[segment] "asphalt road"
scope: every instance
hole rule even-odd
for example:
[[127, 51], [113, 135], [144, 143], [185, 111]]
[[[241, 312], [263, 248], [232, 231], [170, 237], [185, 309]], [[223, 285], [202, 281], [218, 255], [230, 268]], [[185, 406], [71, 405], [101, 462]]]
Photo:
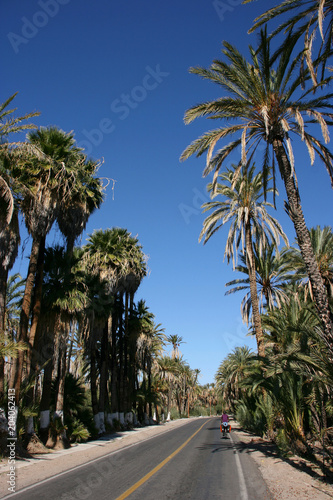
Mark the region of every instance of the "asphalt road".
[[94, 499], [122, 500], [126, 498], [133, 500], [155, 500], [178, 499], [209, 500], [213, 499], [234, 500], [271, 500], [272, 498], [255, 463], [237, 440], [233, 432], [225, 437], [221, 438], [218, 417], [209, 419], [196, 419], [186, 424], [150, 439], [111, 453], [100, 458], [10, 495], [6, 498], [28, 500], [55, 500]]

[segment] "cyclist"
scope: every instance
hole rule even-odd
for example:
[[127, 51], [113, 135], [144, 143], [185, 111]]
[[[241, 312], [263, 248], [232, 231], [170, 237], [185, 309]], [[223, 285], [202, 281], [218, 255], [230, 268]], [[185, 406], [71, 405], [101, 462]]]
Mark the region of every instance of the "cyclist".
[[223, 412], [221, 418], [221, 424], [220, 428], [221, 430], [221, 434], [223, 431], [223, 427], [225, 427], [228, 433], [229, 427], [228, 425], [227, 425], [229, 421], [229, 418], [226, 412]]

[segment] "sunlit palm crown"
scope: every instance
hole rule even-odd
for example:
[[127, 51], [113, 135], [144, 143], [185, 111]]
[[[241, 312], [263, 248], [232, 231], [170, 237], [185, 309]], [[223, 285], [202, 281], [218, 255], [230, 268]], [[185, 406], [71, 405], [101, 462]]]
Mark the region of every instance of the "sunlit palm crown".
[[[292, 133], [298, 135], [306, 144], [312, 165], [317, 153], [325, 165], [333, 182], [332, 154], [325, 145], [329, 142], [328, 125], [332, 124], [332, 93], [324, 93], [321, 88], [332, 78], [327, 78], [314, 88], [312, 83], [308, 89], [301, 90], [311, 79], [309, 70], [305, 69], [301, 76], [298, 67], [304, 51], [292, 58], [292, 54], [296, 41], [291, 37], [282, 52], [271, 54], [269, 41], [265, 31], [261, 31], [257, 53], [250, 45], [251, 62], [247, 61], [236, 48], [224, 41], [222, 53], [227, 61], [215, 60], [209, 69], [199, 67], [191, 68], [190, 72], [218, 84], [227, 95], [215, 100], [194, 106], [185, 112], [185, 122], [189, 123], [199, 116], [226, 122], [223, 127], [205, 133], [186, 148], [181, 157], [182, 161], [194, 154], [198, 157], [207, 151], [207, 161], [204, 176], [215, 170], [214, 182], [216, 182], [218, 172], [226, 159], [241, 146], [241, 161], [245, 165], [249, 152], [253, 155], [260, 141], [266, 141], [263, 165], [264, 171], [273, 164], [270, 158], [270, 147], [276, 138], [283, 141], [287, 149], [292, 169], [294, 168], [294, 159], [291, 138]], [[234, 134], [239, 135], [236, 139], [226, 144], [213, 155], [216, 144]], [[314, 137], [312, 123], [320, 126], [324, 142]]]
[[[217, 198], [217, 200], [208, 202], [203, 205], [203, 212], [211, 211], [210, 215], [205, 219], [200, 236], [200, 241], [203, 237], [205, 244], [214, 233], [228, 222], [230, 226], [224, 255], [228, 261], [232, 258], [234, 266], [238, 248], [244, 253], [245, 249], [245, 230], [246, 224], [251, 224], [252, 232], [260, 247], [271, 241], [278, 245], [280, 235], [288, 245], [287, 239], [279, 222], [267, 212], [267, 207], [272, 207], [271, 203], [264, 201], [263, 182], [262, 172], [255, 174], [255, 166], [243, 167], [236, 178], [237, 167], [231, 168], [218, 176], [215, 188], [212, 183], [207, 186], [212, 198]], [[266, 189], [266, 193], [272, 192], [277, 193], [276, 189], [271, 187]]]

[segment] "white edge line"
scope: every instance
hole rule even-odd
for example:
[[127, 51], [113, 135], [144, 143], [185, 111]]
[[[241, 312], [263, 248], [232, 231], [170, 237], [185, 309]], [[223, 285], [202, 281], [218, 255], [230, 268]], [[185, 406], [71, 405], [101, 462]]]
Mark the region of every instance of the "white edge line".
[[248, 500], [248, 494], [245, 480], [240, 460], [238, 452], [235, 446], [235, 444], [230, 433], [230, 439], [233, 445], [234, 450], [235, 452], [235, 456], [237, 468], [238, 476], [239, 476], [240, 490], [240, 496], [241, 500]]

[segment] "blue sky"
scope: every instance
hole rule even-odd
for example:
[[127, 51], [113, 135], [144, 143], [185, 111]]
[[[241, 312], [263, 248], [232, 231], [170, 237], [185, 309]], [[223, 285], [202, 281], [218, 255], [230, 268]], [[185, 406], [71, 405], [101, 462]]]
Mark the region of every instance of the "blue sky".
[[[137, 293], [136, 300], [143, 298], [167, 335], [178, 334], [186, 343], [181, 346], [181, 352], [191, 367], [201, 369], [200, 383], [213, 382], [219, 364], [231, 350], [240, 345], [256, 346], [254, 339], [248, 337], [240, 315], [241, 293], [225, 297], [225, 283], [238, 277], [223, 258], [227, 229], [221, 231], [204, 246], [198, 240], [204, 218], [200, 206], [207, 200], [206, 187], [209, 180], [201, 178], [205, 160], [192, 158], [183, 163], [178, 162], [180, 155], [189, 143], [211, 127], [205, 119], [186, 126], [183, 122], [184, 111], [192, 105], [220, 96], [219, 88], [189, 73], [188, 68], [198, 65], [208, 67], [213, 60], [221, 57], [222, 40], [226, 40], [247, 53], [248, 44], [256, 44], [255, 35], [246, 35], [256, 15], [278, 2], [260, 0], [244, 7], [239, 0], [176, 0], [161, 3], [151, 0], [117, 2], [108, 0], [41, 0], [37, 1], [9, 0], [2, 3], [1, 30], [2, 102], [15, 92], [19, 92], [14, 102], [18, 114], [40, 110], [41, 116], [34, 121], [39, 126], [55, 125], [68, 132], [73, 130], [77, 141], [94, 159], [104, 159], [98, 175], [116, 181], [109, 184], [102, 208], [91, 216], [81, 242], [96, 229], [124, 227], [138, 238], [148, 259], [149, 273]], [[308, 227], [332, 224], [332, 191], [326, 170], [317, 160], [311, 168], [305, 148], [296, 146], [296, 164], [304, 213]], [[284, 189], [279, 180], [278, 211], [273, 215], [280, 220], [291, 242], [295, 237], [293, 227], [283, 209]], [[13, 272], [26, 273], [26, 259], [21, 253]], [[48, 240], [50, 245], [61, 236], [53, 231]], [[22, 224], [22, 237], [26, 244], [25, 255], [30, 250]]]

